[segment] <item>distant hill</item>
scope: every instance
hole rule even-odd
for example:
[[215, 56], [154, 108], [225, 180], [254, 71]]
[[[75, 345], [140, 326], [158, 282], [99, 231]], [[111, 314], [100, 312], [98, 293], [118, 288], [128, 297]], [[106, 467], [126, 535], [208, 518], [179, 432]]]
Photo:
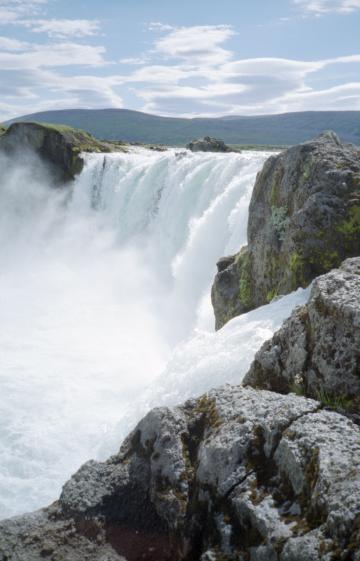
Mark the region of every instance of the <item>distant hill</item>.
[[162, 117], [124, 109], [108, 109], [98, 110], [75, 109], [71, 110], [46, 111], [20, 117], [7, 123], [19, 121], [33, 121], [67, 125], [85, 130], [100, 139], [119, 140], [148, 143], [160, 143], [172, 145], [183, 145], [192, 140], [207, 135], [223, 139], [227, 144], [292, 145], [309, 139], [328, 129], [335, 131], [343, 141], [360, 144], [360, 111], [321, 111], [290, 113], [275, 115], [240, 117], [206, 118], [191, 119]]

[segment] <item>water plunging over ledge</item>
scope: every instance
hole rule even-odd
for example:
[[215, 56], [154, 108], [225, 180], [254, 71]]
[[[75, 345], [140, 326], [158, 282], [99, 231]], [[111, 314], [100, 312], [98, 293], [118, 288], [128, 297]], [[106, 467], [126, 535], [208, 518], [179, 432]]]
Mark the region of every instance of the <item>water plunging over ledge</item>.
[[1, 317], [0, 346], [1, 365], [0, 376], [0, 518], [44, 506], [57, 497], [62, 484], [85, 461], [93, 457], [103, 457], [117, 449], [121, 438], [151, 404], [173, 403], [222, 383], [240, 381], [257, 348], [280, 324], [295, 304], [305, 300], [304, 290], [236, 319], [215, 335], [209, 295], [217, 258], [233, 253], [246, 243], [247, 211], [255, 176], [269, 154], [252, 152], [237, 154], [195, 154], [185, 151], [152, 152], [144, 149], [135, 149], [129, 154], [87, 155], [85, 168], [71, 189], [53, 190], [46, 168], [35, 180], [25, 162], [19, 162], [15, 171], [2, 174], [0, 188], [0, 313]]

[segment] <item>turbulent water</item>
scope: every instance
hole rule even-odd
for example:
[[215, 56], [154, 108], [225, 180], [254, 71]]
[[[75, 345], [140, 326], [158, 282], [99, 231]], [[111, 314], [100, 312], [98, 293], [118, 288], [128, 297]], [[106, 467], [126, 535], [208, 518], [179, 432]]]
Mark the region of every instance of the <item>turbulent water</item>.
[[87, 459], [104, 457], [118, 448], [121, 438], [146, 411], [148, 407], [161, 403], [172, 404], [222, 383], [240, 381], [258, 347], [280, 324], [296, 304], [305, 300], [304, 290], [232, 321], [216, 334], [209, 296], [216, 261], [220, 256], [237, 251], [246, 241], [247, 208], [256, 173], [268, 155], [263, 153], [223, 154], [200, 154], [171, 150], [159, 153], [138, 149], [128, 154], [89, 155], [83, 172], [71, 189], [55, 190], [51, 185], [51, 177], [39, 162], [21, 160], [13, 170], [7, 161], [0, 160], [0, 358], [0, 518], [35, 509], [54, 500], [66, 479]]

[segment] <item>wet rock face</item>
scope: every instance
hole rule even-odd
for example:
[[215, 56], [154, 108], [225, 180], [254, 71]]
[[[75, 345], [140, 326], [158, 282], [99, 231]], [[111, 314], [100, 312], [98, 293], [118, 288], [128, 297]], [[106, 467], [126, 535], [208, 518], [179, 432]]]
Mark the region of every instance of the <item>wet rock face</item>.
[[34, 123], [13, 123], [0, 138], [0, 150], [20, 156], [27, 150], [35, 152], [47, 163], [54, 178], [55, 182], [62, 183], [69, 181], [82, 171], [84, 162], [81, 156], [81, 152], [108, 152], [112, 150], [110, 145], [98, 141], [89, 134], [79, 130], [61, 126], [45, 125]]
[[342, 415], [322, 410], [318, 402], [308, 399], [239, 387], [226, 386], [175, 409], [155, 409], [147, 415], [125, 441], [119, 453], [104, 463], [89, 462], [65, 485], [60, 500], [47, 510], [0, 523], [0, 559], [8, 561], [35, 560], [118, 560], [123, 556], [129, 561], [231, 560], [320, 561], [358, 561], [360, 548], [360, 429]]
[[202, 139], [192, 141], [186, 145], [186, 148], [194, 152], [220, 152], [224, 153], [228, 152], [232, 152], [232, 149], [223, 142], [222, 140], [213, 138], [207, 136]]
[[297, 308], [272, 339], [266, 342], [258, 352], [250, 369], [244, 380], [244, 384], [259, 388], [285, 393], [296, 391], [334, 403], [360, 412], [360, 257], [346, 260], [339, 268], [317, 278], [314, 282], [308, 303], [304, 306]]
[[229, 273], [233, 278], [232, 283], [235, 287], [237, 275], [238, 299], [226, 296], [227, 270], [219, 270], [213, 285], [213, 301], [217, 326], [221, 327], [228, 319], [271, 301], [276, 296], [286, 294], [301, 286], [305, 287], [316, 277], [339, 265], [345, 258], [358, 256], [360, 248], [360, 149], [354, 146], [342, 144], [334, 133], [325, 133], [314, 140], [292, 148], [267, 160], [255, 183], [249, 210], [247, 259], [239, 254], [235, 259], [237, 263], [236, 272], [231, 264]]

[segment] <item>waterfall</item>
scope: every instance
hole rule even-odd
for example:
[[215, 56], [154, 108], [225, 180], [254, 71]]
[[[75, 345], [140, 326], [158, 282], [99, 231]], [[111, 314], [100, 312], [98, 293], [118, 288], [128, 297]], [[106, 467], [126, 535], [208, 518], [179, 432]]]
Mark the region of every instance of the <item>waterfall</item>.
[[197, 154], [175, 149], [159, 152], [137, 148], [128, 153], [86, 155], [85, 169], [70, 188], [54, 189], [48, 172], [41, 162], [28, 162], [17, 162], [15, 167], [0, 158], [0, 255], [2, 265], [0, 275], [0, 354], [1, 358], [0, 385], [0, 518], [35, 509], [49, 503], [57, 497], [63, 483], [87, 459], [104, 457], [117, 449], [121, 439], [151, 405], [173, 404], [221, 383], [240, 381], [257, 348], [280, 324], [296, 304], [305, 300], [306, 292], [302, 291], [232, 321], [216, 334], [209, 295], [217, 258], [237, 251], [246, 241], [247, 210], [255, 177], [268, 154], [252, 152], [237, 154]]

